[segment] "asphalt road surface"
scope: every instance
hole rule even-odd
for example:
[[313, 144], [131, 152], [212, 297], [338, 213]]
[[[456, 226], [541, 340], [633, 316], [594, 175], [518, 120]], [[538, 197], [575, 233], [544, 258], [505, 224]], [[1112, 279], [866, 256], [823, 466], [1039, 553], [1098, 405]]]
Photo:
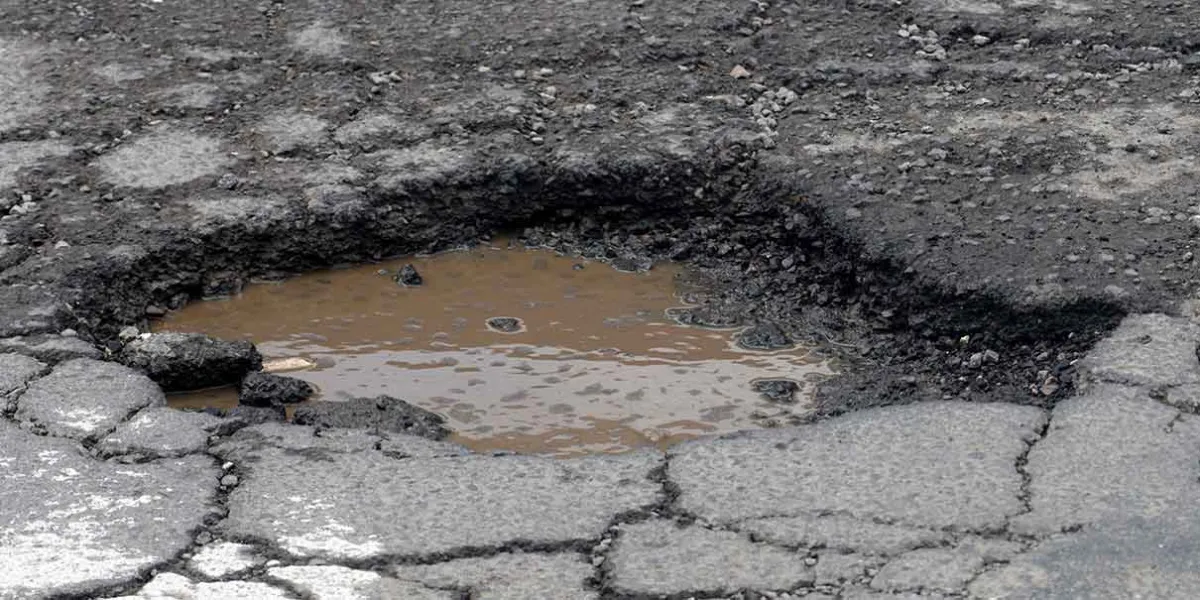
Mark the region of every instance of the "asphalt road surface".
[[[1200, 598], [1200, 318], [1194, 250], [1200, 227], [1200, 8], [1167, 0], [960, 0], [384, 2], [0, 1], [0, 534], [0, 598], [845, 598]], [[819, 417], [803, 425], [688, 442], [660, 451], [564, 460], [473, 454], [446, 442], [369, 429], [247, 423], [168, 409], [159, 383], [121, 363], [119, 331], [194, 298], [236, 290], [247, 278], [451, 246], [513, 228], [538, 241], [616, 258], [674, 258], [695, 264], [722, 290], [696, 319], [779, 324], [792, 338], [814, 337], [845, 353], [846, 374], [828, 383]]]

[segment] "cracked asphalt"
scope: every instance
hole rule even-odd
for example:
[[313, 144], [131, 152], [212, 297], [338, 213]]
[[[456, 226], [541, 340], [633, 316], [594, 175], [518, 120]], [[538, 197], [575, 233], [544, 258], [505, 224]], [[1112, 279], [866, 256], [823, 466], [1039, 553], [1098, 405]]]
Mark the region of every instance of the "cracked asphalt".
[[[0, 565], [0, 598], [609, 599], [681, 598], [1200, 598], [1200, 299], [1194, 254], [1200, 214], [1196, 182], [1200, 119], [1200, 10], [1165, 0], [937, 0], [477, 2], [37, 2], [0, 0]], [[800, 425], [686, 442], [666, 450], [571, 459], [473, 454], [452, 444], [385, 432], [232, 421], [166, 409], [164, 391], [144, 373], [117, 363], [119, 331], [197, 298], [233, 293], [251, 279], [450, 246], [512, 228], [554, 247], [690, 262], [726, 288], [706, 318], [778, 323], [791, 337], [823, 339], [846, 353], [846, 374], [828, 383], [821, 417]]]

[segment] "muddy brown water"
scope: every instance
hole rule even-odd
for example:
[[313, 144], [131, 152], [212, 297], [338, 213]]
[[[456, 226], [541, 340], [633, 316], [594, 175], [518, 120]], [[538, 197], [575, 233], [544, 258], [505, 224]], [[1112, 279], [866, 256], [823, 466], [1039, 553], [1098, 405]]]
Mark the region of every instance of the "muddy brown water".
[[[282, 282], [253, 284], [236, 297], [190, 304], [155, 325], [159, 331], [199, 332], [222, 338], [252, 340], [267, 359], [267, 368], [309, 381], [319, 389], [318, 402], [388, 394], [444, 415], [455, 432], [452, 440], [477, 451], [508, 451], [565, 456], [666, 445], [692, 437], [781, 424], [808, 412], [814, 383], [833, 373], [830, 363], [802, 348], [770, 353], [745, 351], [734, 345], [736, 331], [685, 327], [665, 316], [668, 308], [681, 306], [683, 271], [679, 265], [661, 264], [644, 273], [625, 273], [604, 264], [499, 242], [469, 250], [306, 274]], [[798, 382], [797, 404], [771, 403], [750, 388], [755, 379], [785, 378]], [[171, 397], [171, 405], [181, 408], [236, 405], [234, 390], [214, 390]], [[419, 287], [402, 287], [391, 278], [406, 263], [413, 264], [425, 280]], [[488, 326], [494, 316], [520, 319], [520, 329], [507, 334]]]

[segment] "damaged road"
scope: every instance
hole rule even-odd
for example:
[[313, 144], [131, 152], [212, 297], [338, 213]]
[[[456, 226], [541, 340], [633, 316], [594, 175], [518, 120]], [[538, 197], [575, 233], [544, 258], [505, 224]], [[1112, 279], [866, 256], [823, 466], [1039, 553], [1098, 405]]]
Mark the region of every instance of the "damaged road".
[[[0, 598], [577, 598], [1200, 597], [1196, 495], [1200, 480], [1200, 334], [1195, 247], [1200, 12], [1167, 1], [865, 0], [816, 2], [666, 1], [362, 3], [116, 3], [0, 2], [0, 558]], [[812, 422], [626, 455], [563, 460], [473, 454], [451, 444], [384, 430], [259, 423], [271, 415], [221, 417], [167, 410], [157, 363], [136, 361], [129, 331], [194, 299], [237, 293], [246, 283], [321, 267], [450, 248], [514, 231], [524, 241], [639, 269], [662, 258], [687, 262], [701, 274], [707, 291], [681, 321], [740, 327], [766, 348], [804, 339], [838, 359], [843, 373], [823, 384]], [[178, 382], [237, 377], [196, 370]]]
[[[1049, 410], [1012, 404], [939, 401], [864, 410], [809, 425], [687, 442], [668, 451], [572, 459], [474, 455], [452, 444], [385, 432], [266, 423], [215, 436], [220, 418], [148, 406], [120, 425], [94, 432], [98, 443], [32, 435], [11, 424], [4, 427], [3, 545], [8, 564], [21, 565], [0, 579], [2, 597], [113, 595], [133, 597], [263, 598], [617, 598], [754, 597], [883, 598], [895, 595], [988, 598], [1120, 597], [1186, 598], [1199, 593], [1195, 496], [1200, 419], [1163, 402], [1200, 379], [1200, 364], [1130, 361], [1144, 344], [1194, 359], [1200, 328], [1178, 317], [1132, 316], [1085, 360], [1085, 391]], [[10, 383], [18, 406], [55, 373], [79, 371], [73, 360], [28, 384]], [[115, 368], [96, 361], [82, 376], [101, 386]], [[5, 364], [25, 364], [32, 379], [42, 372], [31, 360], [4, 354]], [[77, 414], [63, 414], [53, 431], [74, 431]], [[125, 409], [117, 400], [91, 399], [92, 404]]]

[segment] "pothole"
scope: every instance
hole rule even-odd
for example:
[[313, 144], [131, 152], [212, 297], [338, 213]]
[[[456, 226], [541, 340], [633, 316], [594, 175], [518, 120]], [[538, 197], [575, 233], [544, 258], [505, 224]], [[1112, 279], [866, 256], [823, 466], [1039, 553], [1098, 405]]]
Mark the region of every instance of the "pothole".
[[[443, 415], [454, 432], [452, 440], [478, 451], [508, 451], [565, 456], [667, 445], [696, 436], [787, 424], [808, 415], [816, 382], [834, 373], [830, 362], [801, 346], [773, 352], [744, 350], [736, 344], [737, 330], [700, 328], [681, 324], [668, 317], [669, 309], [683, 306], [690, 293], [684, 268], [675, 264], [660, 264], [643, 273], [622, 272], [606, 264], [498, 242], [468, 250], [308, 274], [281, 282], [252, 284], [235, 297], [194, 303], [166, 316], [155, 328], [164, 331], [196, 332], [227, 339], [248, 339], [257, 345], [269, 368], [308, 381], [319, 390], [315, 403], [390, 395]], [[236, 405], [236, 390], [213, 390], [171, 397], [171, 404], [181, 408]], [[413, 265], [421, 280], [418, 285], [405, 265]]]

